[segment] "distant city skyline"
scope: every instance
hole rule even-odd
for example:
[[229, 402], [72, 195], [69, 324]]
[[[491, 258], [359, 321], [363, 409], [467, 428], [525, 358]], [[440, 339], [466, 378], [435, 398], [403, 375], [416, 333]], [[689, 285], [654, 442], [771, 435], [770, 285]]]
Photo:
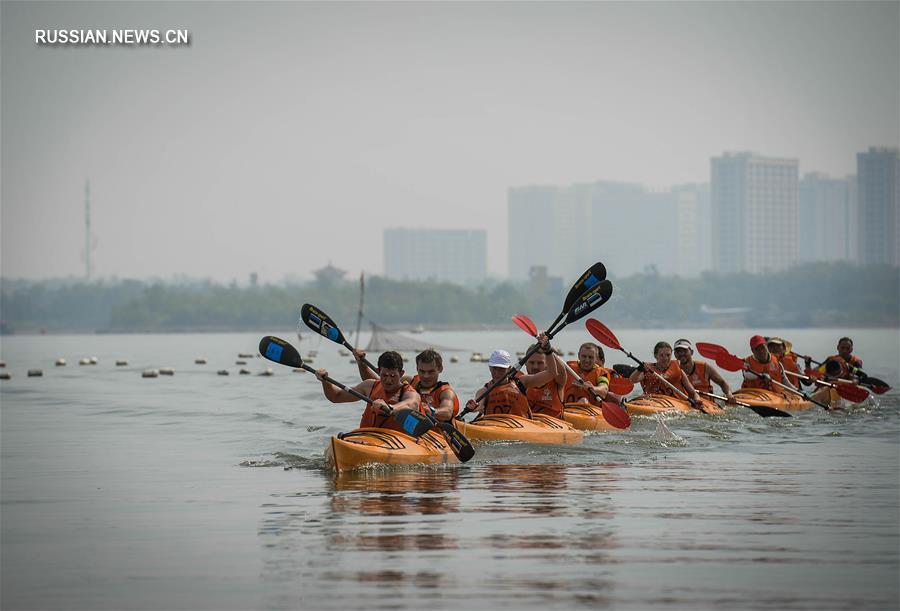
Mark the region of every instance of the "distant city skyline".
[[[856, 173], [858, 151], [900, 145], [900, 6], [897, 2], [679, 3], [100, 3], [0, 2], [0, 149], [0, 274], [5, 278], [84, 277], [84, 184], [91, 183], [92, 277], [188, 277], [228, 282], [257, 273], [260, 283], [307, 277], [330, 261], [354, 278], [361, 272], [384, 274], [384, 230], [392, 226], [487, 230], [488, 275], [505, 277], [509, 265], [508, 190], [531, 185], [638, 184], [653, 197], [677, 185], [709, 183], [709, 159], [726, 151], [753, 150], [765, 155], [799, 160], [798, 175], [819, 171], [839, 179]], [[35, 28], [173, 28], [190, 31], [189, 47], [35, 45]], [[687, 270], [700, 244], [668, 255], [659, 242], [642, 246], [634, 229], [615, 225], [615, 214], [597, 227], [659, 266]], [[703, 202], [683, 193], [679, 198], [680, 245], [705, 234], [688, 221]], [[633, 263], [623, 247], [614, 246], [610, 257], [624, 271]], [[564, 253], [568, 267], [583, 253]], [[549, 226], [549, 219], [533, 218], [534, 227]]]

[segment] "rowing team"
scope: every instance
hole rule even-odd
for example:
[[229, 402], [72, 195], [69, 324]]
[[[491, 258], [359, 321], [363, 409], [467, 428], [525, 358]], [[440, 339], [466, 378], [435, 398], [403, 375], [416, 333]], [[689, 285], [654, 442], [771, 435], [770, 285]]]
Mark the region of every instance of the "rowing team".
[[[838, 354], [829, 357], [816, 369], [811, 369], [812, 359], [805, 356], [805, 375], [800, 372], [797, 355], [792, 352], [792, 343], [781, 338], [755, 335], [749, 341], [751, 354], [743, 359], [744, 365], [742, 388], [759, 388], [783, 394], [782, 388], [798, 390], [823, 378], [848, 380], [855, 383], [859, 381], [856, 374], [861, 372], [862, 360], [853, 354], [853, 340], [847, 337], [840, 338], [837, 346]], [[630, 380], [640, 384], [645, 394], [660, 394], [676, 396], [679, 390], [693, 401], [698, 400], [698, 393], [712, 393], [712, 382], [719, 386], [730, 404], [736, 403], [730, 386], [710, 363], [693, 359], [694, 347], [688, 339], [678, 339], [673, 346], [664, 341], [657, 343], [654, 348], [655, 363], [642, 363], [631, 375]], [[811, 395], [813, 400], [827, 402], [831, 396], [829, 387], [823, 387]], [[648, 369], [657, 375], [647, 375]]]
[[[538, 350], [528, 358], [525, 365], [527, 373], [518, 372], [483, 396], [469, 400], [463, 413], [510, 414], [530, 418], [537, 413], [562, 419], [565, 403], [590, 403], [599, 406], [601, 400], [623, 403], [624, 397], [609, 391], [609, 380], [619, 375], [605, 367], [603, 348], [593, 343], [585, 343], [579, 349], [577, 361], [565, 362], [553, 350], [546, 335], [538, 336]], [[390, 417], [391, 411], [405, 408], [416, 409], [440, 421], [449, 422], [460, 415], [460, 401], [452, 386], [439, 378], [443, 371], [442, 356], [434, 350], [427, 349], [416, 356], [416, 375], [410, 379], [405, 376], [402, 358], [397, 352], [389, 351], [380, 355], [377, 362], [378, 372], [365, 365], [365, 352], [357, 349], [354, 353], [362, 380], [353, 389], [373, 399], [362, 415], [359, 428], [376, 427], [402, 431], [402, 427]], [[488, 362], [491, 379], [484, 388], [507, 376], [513, 364], [509, 352], [495, 349]], [[335, 404], [359, 400], [354, 395], [335, 386], [326, 380], [329, 372], [320, 368], [315, 375], [321, 381], [326, 398]]]

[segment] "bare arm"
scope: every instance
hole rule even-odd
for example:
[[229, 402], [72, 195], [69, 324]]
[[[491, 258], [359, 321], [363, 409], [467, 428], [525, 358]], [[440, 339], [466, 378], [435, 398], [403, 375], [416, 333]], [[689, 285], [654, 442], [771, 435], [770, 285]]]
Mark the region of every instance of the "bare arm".
[[720, 387], [726, 397], [730, 402], [733, 398], [732, 392], [728, 383], [715, 368], [708, 364], [707, 363], [706, 369], [709, 379], [714, 383]]
[[[349, 392], [335, 386], [323, 378], [328, 377], [328, 372], [323, 369], [316, 370], [316, 377], [321, 381], [324, 394], [327, 399], [333, 403], [346, 403], [358, 401], [359, 399]], [[370, 394], [374, 381], [366, 380], [353, 387], [353, 389], [365, 395]]]
[[447, 387], [440, 395], [440, 405], [436, 408], [434, 416], [439, 420], [444, 421], [450, 421], [453, 416], [455, 393]]
[[353, 355], [356, 362], [361, 380], [378, 379], [378, 374], [366, 365], [364, 361], [366, 354], [364, 350], [358, 348], [353, 350]]

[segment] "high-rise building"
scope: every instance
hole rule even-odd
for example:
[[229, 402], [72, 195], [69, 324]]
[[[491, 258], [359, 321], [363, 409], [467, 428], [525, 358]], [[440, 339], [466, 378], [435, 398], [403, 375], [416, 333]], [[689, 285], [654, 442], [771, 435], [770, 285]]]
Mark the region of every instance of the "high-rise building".
[[871, 147], [868, 151], [857, 154], [859, 241], [860, 262], [866, 264], [886, 263], [900, 266], [900, 214], [898, 214], [898, 199], [900, 199], [900, 161], [897, 148], [881, 148]]
[[601, 181], [567, 186], [532, 186], [509, 189], [509, 267], [511, 279], [528, 280], [530, 269], [544, 267], [547, 274], [570, 281], [596, 261], [603, 261], [612, 276], [624, 276], [652, 269], [663, 274], [695, 275], [710, 268], [710, 249], [709, 190], [707, 185], [688, 185], [654, 193], [636, 184]]
[[463, 285], [477, 285], [486, 279], [487, 242], [485, 230], [436, 229], [391, 228], [384, 230], [384, 268], [386, 277], [401, 280], [426, 280], [431, 279]]
[[796, 264], [798, 260], [798, 161], [794, 159], [766, 158], [753, 153], [729, 153], [711, 159], [711, 202], [713, 266], [717, 271], [726, 272], [747, 271], [753, 273], [782, 270]]
[[832, 261], [858, 261], [857, 238], [857, 225], [856, 178], [852, 176], [845, 179], [834, 179], [820, 173], [807, 173], [799, 183], [799, 258], [801, 262]]

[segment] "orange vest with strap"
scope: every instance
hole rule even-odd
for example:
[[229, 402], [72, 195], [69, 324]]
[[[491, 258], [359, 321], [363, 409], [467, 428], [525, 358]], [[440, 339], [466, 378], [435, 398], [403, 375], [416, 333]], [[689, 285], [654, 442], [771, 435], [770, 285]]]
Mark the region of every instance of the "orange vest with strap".
[[[569, 361], [568, 364], [578, 375], [578, 377], [593, 386], [597, 386], [602, 382], [608, 384], [609, 374], [607, 370], [599, 365], [595, 364], [591, 370], [587, 372], [581, 371], [578, 361]], [[577, 402], [583, 399], [588, 399], [591, 403], [598, 404], [591, 393], [586, 390], [574, 385], [575, 379], [570, 373], [567, 373], [567, 379], [564, 391], [565, 402]]]
[[[782, 367], [777, 358], [770, 353], [768, 363], [761, 363], [752, 355], [745, 358], [744, 361], [752, 371], [762, 374], [767, 374], [773, 379], [779, 382], [782, 382]], [[742, 388], [753, 388], [769, 390], [775, 390], [769, 381], [751, 375], [752, 379], [743, 378]]]
[[526, 395], [532, 414], [541, 414], [557, 418], [562, 418], [564, 407], [560, 397], [560, 391], [559, 386], [555, 380], [551, 380], [541, 387], [534, 387], [526, 389]]
[[[430, 390], [427, 391], [422, 388], [422, 384], [418, 374], [409, 382], [419, 394], [421, 398], [421, 407], [427, 406], [436, 410], [440, 407], [441, 399], [441, 395], [446, 389], [454, 392], [452, 417], [456, 417], [459, 412], [460, 404], [458, 396], [449, 383], [440, 381]], [[426, 409], [425, 412], [430, 411]]]
[[656, 374], [660, 375], [681, 391], [686, 395], [688, 394], [682, 383], [682, 371], [678, 362], [673, 359], [670, 362], [665, 372], [660, 372], [652, 365], [653, 373], [647, 371], [643, 373], [643, 377], [640, 383], [644, 394], [659, 394], [682, 398], [667, 385], [659, 379]]
[[[800, 368], [796, 356], [792, 353], [783, 355], [783, 356], [780, 360], [781, 363], [785, 370], [785, 371], [797, 374], [800, 374]], [[798, 378], [792, 376], [788, 376], [792, 383], [797, 383]]]
[[[385, 415], [368, 404], [360, 420], [359, 428], [375, 427], [382, 428], [404, 432], [400, 425], [393, 419], [391, 415]], [[408, 392], [415, 392], [414, 388], [408, 384], [402, 384], [399, 390], [388, 398], [380, 380], [377, 380], [368, 395], [373, 401], [379, 399], [383, 400], [391, 406], [401, 401], [404, 394]], [[417, 408], [422, 411], [421, 404]]]
[[[485, 400], [485, 404], [484, 415], [503, 414], [508, 414], [531, 418], [531, 411], [526, 395], [522, 393], [517, 382], [511, 380], [499, 385], [493, 389]], [[485, 388], [490, 385], [486, 383]]]
[[711, 393], [713, 389], [707, 373], [707, 364], [706, 362], [694, 360], [694, 368], [692, 373], [687, 375], [692, 386], [699, 392]]

